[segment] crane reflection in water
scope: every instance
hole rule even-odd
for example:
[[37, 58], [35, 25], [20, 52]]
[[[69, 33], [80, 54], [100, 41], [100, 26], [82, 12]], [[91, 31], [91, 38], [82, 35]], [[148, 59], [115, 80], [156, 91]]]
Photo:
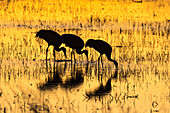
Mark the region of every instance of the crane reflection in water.
[[[71, 66], [70, 68], [69, 67], [67, 68], [68, 64], [70, 66], [70, 63], [66, 62], [64, 62], [64, 68], [61, 66], [56, 65], [56, 66], [54, 65], [53, 69], [53, 73], [51, 69], [50, 71], [50, 77], [49, 75], [47, 80], [46, 78], [46, 83], [39, 86], [39, 89], [42, 90], [47, 90], [59, 88], [58, 87], [60, 84], [61, 88], [72, 89], [70, 88], [75, 88], [83, 84], [84, 80], [84, 74], [82, 69], [77, 66], [76, 65], [74, 62], [73, 66], [71, 62]], [[68, 75], [65, 73], [70, 71], [66, 69], [68, 69], [72, 68], [71, 69], [71, 70], [67, 78], [66, 79], [62, 79], [65, 78], [62, 76]], [[89, 65], [87, 64], [86, 64], [87, 66]]]
[[[99, 97], [100, 98], [102, 96], [108, 95], [111, 91], [112, 90], [112, 86], [115, 86], [111, 84], [113, 79], [114, 80], [116, 81], [117, 79], [118, 73], [118, 69], [116, 69], [113, 77], [112, 74], [110, 78], [109, 76], [105, 85], [103, 85], [102, 78], [102, 77], [101, 78], [101, 82], [99, 86], [91, 91], [85, 91], [85, 100], [87, 97], [88, 100], [92, 98], [93, 97]], [[98, 72], [98, 77], [101, 76], [103, 76], [104, 75], [100, 75], [100, 68], [97, 69], [99, 69]]]
[[[117, 68], [115, 71], [113, 68], [112, 70], [114, 70], [114, 75], [106, 73], [106, 69], [109, 73], [109, 71], [112, 71], [108, 69], [110, 68], [102, 69], [101, 69], [100, 65], [98, 68], [96, 64], [96, 66], [91, 63], [90, 64], [88, 63], [79, 65], [76, 63], [64, 62], [63, 61], [62, 65], [60, 63], [62, 62], [57, 62], [56, 65], [54, 61], [54, 64], [53, 71], [49, 69], [48, 68], [50, 74], [49, 75], [44, 84], [40, 84], [39, 88], [41, 92], [42, 91], [47, 90], [58, 89], [59, 87], [63, 89], [70, 90], [74, 88], [80, 88], [82, 85], [87, 84], [88, 81], [85, 81], [85, 77], [87, 79], [92, 77], [93, 79], [92, 75], [96, 77], [96, 81], [98, 77], [98, 82], [101, 84], [96, 88], [95, 89], [88, 87], [89, 88], [80, 89], [84, 91], [84, 94], [81, 94], [84, 96], [85, 93], [85, 99], [91, 99], [94, 97], [100, 97], [108, 95], [111, 92], [112, 88], [112, 82], [113, 80], [117, 80], [118, 72]], [[90, 72], [96, 70], [96, 68], [97, 68], [98, 72], [94, 75]], [[106, 84], [104, 86], [102, 78], [104, 77], [104, 76], [105, 75]], [[91, 79], [90, 79], [91, 81], [93, 80]], [[100, 77], [100, 81], [99, 79]], [[64, 66], [63, 64], [64, 63]], [[89, 90], [91, 91], [88, 91]]]

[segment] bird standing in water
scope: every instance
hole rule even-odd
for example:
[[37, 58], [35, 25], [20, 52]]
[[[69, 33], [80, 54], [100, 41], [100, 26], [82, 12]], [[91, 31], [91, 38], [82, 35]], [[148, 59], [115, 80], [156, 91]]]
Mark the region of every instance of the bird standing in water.
[[74, 54], [74, 60], [75, 58], [75, 54], [73, 50], [75, 49], [76, 51], [76, 53], [81, 54], [85, 53], [85, 54], [88, 60], [88, 51], [86, 50], [82, 50], [84, 46], [84, 41], [78, 36], [71, 34], [63, 34], [61, 37], [62, 43], [63, 43], [67, 46], [71, 48], [72, 48], [71, 57], [71, 61], [72, 59], [72, 54]]
[[63, 51], [66, 58], [66, 49], [64, 47], [58, 48], [61, 46], [62, 42], [61, 37], [57, 32], [51, 30], [47, 30], [41, 29], [43, 30], [38, 31], [36, 35], [36, 37], [38, 37], [44, 39], [48, 44], [48, 46], [46, 50], [46, 64], [47, 62], [47, 55], [49, 46], [52, 45], [54, 46], [53, 52], [54, 58], [55, 60], [55, 50], [59, 52], [59, 51]]
[[93, 48], [100, 53], [100, 55], [98, 59], [99, 62], [101, 56], [101, 61], [102, 59], [102, 55], [105, 54], [109, 61], [111, 61], [115, 64], [116, 68], [118, 68], [118, 64], [117, 61], [116, 61], [112, 59], [111, 58], [112, 47], [106, 42], [101, 40], [99, 40], [89, 39], [86, 43], [85, 47], [90, 46], [88, 47]]

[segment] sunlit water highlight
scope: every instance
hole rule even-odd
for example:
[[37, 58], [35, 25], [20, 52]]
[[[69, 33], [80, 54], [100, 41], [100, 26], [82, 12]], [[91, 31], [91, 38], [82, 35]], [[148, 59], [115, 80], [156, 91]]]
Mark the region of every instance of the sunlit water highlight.
[[[115, 1], [114, 2], [99, 0], [91, 1], [71, 1], [67, 0], [45, 1], [41, 0], [37, 1], [33, 0], [24, 1], [16, 0], [1, 0], [0, 3], [0, 87], [0, 112], [6, 113], [10, 112], [13, 113], [34, 112], [66, 113], [84, 112], [91, 113], [95, 112], [120, 113], [152, 113], [156, 112], [163, 113], [169, 113], [170, 94], [169, 61], [169, 36], [170, 32], [169, 13], [169, 0], [145, 0], [140, 4], [125, 0], [119, 2]], [[80, 36], [85, 42], [89, 39], [99, 39], [104, 40], [112, 46], [112, 58], [118, 62], [118, 70], [116, 71], [114, 64], [110, 62], [103, 56], [104, 66], [96, 62], [100, 54], [93, 49], [86, 48], [89, 52], [89, 59], [88, 64], [85, 56], [76, 54], [76, 59], [77, 63], [65, 62], [54, 62], [53, 55], [53, 47], [49, 47], [48, 62], [47, 66], [45, 60], [47, 44], [45, 41], [35, 37], [35, 33], [41, 29], [50, 29], [62, 34], [70, 33]], [[62, 52], [56, 52], [56, 61], [71, 60], [71, 49], [66, 46], [68, 59], [65, 58]], [[116, 74], [118, 78], [113, 78]]]
[[[104, 112], [149, 112], [157, 110], [160, 112], [169, 112], [169, 88], [168, 69], [167, 65], [160, 65], [161, 68], [157, 68], [160, 66], [152, 67], [152, 64], [142, 65], [133, 64], [134, 67], [132, 71], [128, 64], [129, 70], [122, 69], [120, 65], [118, 72], [118, 78], [114, 79], [111, 79], [111, 90], [103, 94], [101, 93], [96, 94], [94, 93], [102, 84], [104, 88], [107, 81], [116, 73], [114, 65], [111, 63], [106, 62], [102, 69], [101, 64], [95, 63], [83, 63], [77, 64], [69, 62], [58, 62], [54, 64], [51, 60], [47, 68], [44, 62], [46, 61], [34, 61], [27, 63], [27, 69], [22, 69], [20, 66], [23, 64], [6, 61], [5, 67], [1, 66], [1, 70], [6, 69], [8, 70], [1, 71], [1, 91], [0, 89], [1, 96], [0, 98], [1, 112], [7, 111], [8, 112], [75, 112], [95, 112], [99, 111]], [[18, 67], [12, 65], [20, 65]]]

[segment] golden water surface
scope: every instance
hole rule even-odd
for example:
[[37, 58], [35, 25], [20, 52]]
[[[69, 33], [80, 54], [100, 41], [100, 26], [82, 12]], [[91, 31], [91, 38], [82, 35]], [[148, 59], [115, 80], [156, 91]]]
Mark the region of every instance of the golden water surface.
[[[169, 74], [170, 68], [169, 64], [170, 26], [170, 0], [79, 0], [81, 1], [73, 0], [0, 0], [0, 113], [42, 113], [46, 112], [55, 113], [139, 113], [152, 113], [156, 112], [163, 113], [170, 113], [170, 79]], [[89, 57], [88, 62], [85, 55], [80, 55], [76, 53], [76, 63], [72, 62], [62, 62], [64, 60], [71, 60], [71, 53], [72, 49], [62, 44], [61, 47], [66, 47], [67, 53], [67, 59], [62, 52], [56, 52], [56, 60], [60, 62], [54, 62], [53, 51], [53, 46], [49, 46], [48, 60], [46, 65], [46, 49], [48, 44], [43, 40], [35, 37], [35, 33], [42, 29], [53, 30], [62, 35], [67, 33], [77, 35], [83, 39], [85, 43], [89, 39], [99, 39], [108, 42], [112, 47], [112, 58], [118, 62], [118, 69], [117, 71], [113, 63], [108, 60], [103, 54], [103, 65], [98, 61], [99, 53], [92, 48], [83, 48], [89, 51]], [[118, 78], [113, 78], [116, 74]]]

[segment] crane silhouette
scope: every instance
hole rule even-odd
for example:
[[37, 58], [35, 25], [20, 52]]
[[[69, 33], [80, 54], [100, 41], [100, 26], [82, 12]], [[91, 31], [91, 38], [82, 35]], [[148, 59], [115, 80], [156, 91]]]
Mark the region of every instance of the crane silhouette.
[[88, 60], [88, 51], [86, 50], [82, 50], [84, 46], [84, 42], [80, 37], [73, 34], [63, 34], [61, 37], [62, 43], [63, 43], [67, 46], [71, 48], [72, 48], [71, 57], [71, 61], [72, 59], [72, 54], [74, 54], [74, 58], [75, 60], [75, 55], [74, 50], [76, 50], [76, 53], [81, 54], [85, 53], [85, 54]]
[[99, 56], [98, 60], [99, 62], [101, 56], [101, 61], [102, 59], [102, 55], [105, 54], [109, 61], [115, 62], [114, 63], [117, 69], [118, 68], [118, 64], [117, 61], [116, 61], [112, 59], [111, 58], [112, 47], [106, 42], [101, 40], [99, 40], [89, 39], [86, 43], [85, 47], [90, 46], [88, 47], [93, 48], [100, 53], [100, 56]]
[[66, 56], [66, 49], [63, 47], [59, 48], [61, 45], [62, 44], [61, 37], [57, 32], [51, 30], [47, 30], [41, 29], [43, 30], [38, 31], [35, 37], [38, 37], [44, 39], [48, 44], [48, 46], [46, 50], [46, 63], [47, 61], [48, 49], [50, 45], [53, 45], [54, 47], [53, 51], [54, 59], [55, 61], [55, 50], [59, 52], [60, 51], [62, 50], [64, 52], [65, 58]]

